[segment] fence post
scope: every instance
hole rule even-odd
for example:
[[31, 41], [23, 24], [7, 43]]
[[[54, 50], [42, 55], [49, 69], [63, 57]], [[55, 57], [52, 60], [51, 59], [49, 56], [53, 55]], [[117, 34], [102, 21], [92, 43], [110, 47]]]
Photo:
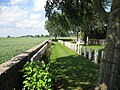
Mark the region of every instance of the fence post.
[[90, 48], [89, 51], [89, 56], [88, 57], [90, 61], [92, 58], [92, 48]]
[[98, 64], [98, 49], [94, 51], [94, 61], [97, 65]]
[[87, 55], [86, 49], [86, 46], [84, 46], [84, 55], [85, 59]]

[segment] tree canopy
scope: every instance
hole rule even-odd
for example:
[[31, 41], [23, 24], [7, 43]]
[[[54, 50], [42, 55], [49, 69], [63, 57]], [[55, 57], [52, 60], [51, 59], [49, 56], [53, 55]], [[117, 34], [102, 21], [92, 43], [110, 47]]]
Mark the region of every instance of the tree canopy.
[[[60, 10], [62, 14], [63, 13], [64, 13], [68, 20], [74, 25], [79, 28], [80, 27], [82, 27], [83, 30], [85, 26], [88, 27], [93, 25], [94, 23], [93, 24], [92, 21], [96, 19], [93, 18], [99, 18], [104, 22], [101, 22], [107, 24], [107, 34], [105, 52], [105, 58], [102, 62], [101, 65], [100, 74], [98, 80], [98, 88], [95, 89], [98, 90], [119, 90], [120, 88], [119, 84], [120, 84], [120, 47], [120, 1], [118, 0], [47, 0], [45, 9], [46, 13], [46, 17], [51, 17], [55, 11]], [[107, 6], [112, 6], [110, 12], [106, 12], [105, 8], [107, 8]]]
[[57, 12], [53, 12], [55, 13], [45, 22], [45, 27], [47, 31], [48, 29], [48, 33], [49, 32], [51, 36], [56, 36], [54, 37], [61, 36], [68, 36], [68, 33], [70, 29], [69, 23], [65, 16], [63, 16], [65, 15]]
[[59, 21], [62, 27], [66, 27], [63, 29], [68, 29], [65, 31], [71, 30], [71, 26], [75, 28], [72, 28], [72, 32], [73, 31], [77, 33], [81, 31], [85, 33], [84, 36], [85, 34], [85, 40], [86, 42], [86, 37], [90, 32], [90, 30], [92, 30], [97, 27], [97, 28], [100, 32], [102, 30], [101, 28], [105, 25], [101, 24], [104, 22], [102, 21], [101, 21], [99, 16], [96, 12], [93, 6], [93, 1], [91, 0], [47, 0], [45, 8], [46, 13], [46, 17], [48, 17], [48, 19], [51, 19], [56, 21], [57, 20], [53, 19], [54, 15], [57, 12], [62, 14], [60, 15], [65, 15], [63, 16], [65, 17], [61, 16], [61, 20], [60, 18]]

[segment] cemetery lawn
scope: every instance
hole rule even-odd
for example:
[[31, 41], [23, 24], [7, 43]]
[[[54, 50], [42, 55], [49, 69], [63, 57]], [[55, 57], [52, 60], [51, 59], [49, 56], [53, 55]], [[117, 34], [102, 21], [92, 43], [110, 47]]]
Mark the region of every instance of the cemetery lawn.
[[49, 38], [45, 38], [39, 37], [41, 38], [0, 38], [0, 64], [4, 62], [17, 55], [30, 48], [38, 44], [47, 39]]
[[94, 64], [86, 59], [80, 56], [76, 53], [72, 51], [63, 45], [57, 42], [56, 43], [55, 41], [51, 47], [50, 64], [51, 64], [50, 67], [50, 71], [51, 73], [54, 77], [55, 78], [54, 89], [57, 90], [87, 90], [91, 88], [94, 88], [95, 83], [96, 83], [99, 70], [99, 66]]
[[[91, 46], [87, 46], [87, 53], [91, 47], [93, 52], [95, 50], [98, 49], [100, 51], [102, 51], [103, 50], [105, 46], [99, 45], [89, 45]], [[82, 48], [82, 52], [84, 52], [84, 45]]]

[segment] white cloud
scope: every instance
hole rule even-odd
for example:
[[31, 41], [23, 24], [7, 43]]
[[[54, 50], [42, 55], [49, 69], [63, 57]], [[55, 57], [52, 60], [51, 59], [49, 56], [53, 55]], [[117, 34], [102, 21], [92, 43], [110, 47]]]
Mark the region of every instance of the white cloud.
[[46, 3], [46, 0], [34, 0], [34, 6], [33, 10], [36, 11], [44, 10], [44, 7]]
[[11, 4], [15, 5], [16, 4], [20, 4], [27, 3], [29, 1], [27, 0], [11, 0], [10, 3]]
[[8, 24], [12, 24], [22, 20], [26, 18], [28, 14], [28, 10], [18, 8], [20, 7], [18, 6], [0, 6], [0, 25], [3, 25], [4, 26]]
[[[44, 30], [44, 22], [46, 21], [40, 21], [42, 20], [38, 19], [38, 17], [33, 17], [31, 18], [30, 16], [30, 18], [16, 23], [16, 27], [19, 28], [21, 28], [26, 29], [24, 28], [29, 29], [34, 29], [43, 28]], [[33, 14], [33, 16], [34, 16], [34, 15]], [[39, 18], [40, 18], [41, 17], [39, 17]]]
[[[7, 5], [5, 5], [5, 4], [1, 6], [0, 4], [0, 36], [11, 35], [15, 36], [14, 35], [16, 34], [17, 35], [19, 34], [17, 33], [22, 33], [18, 35], [23, 35], [28, 33], [29, 34], [35, 34], [39, 33], [38, 34], [42, 33], [43, 34], [47, 33], [48, 35], [47, 31], [44, 30], [45, 19], [44, 16], [44, 7], [46, 0], [32, 0], [34, 1], [33, 3], [33, 9], [29, 10], [24, 8], [29, 8], [29, 6], [24, 6], [27, 1], [31, 1], [29, 0], [10, 0], [11, 2]], [[36, 12], [34, 11], [39, 11], [42, 10], [42, 12], [38, 13], [40, 12]], [[30, 5], [30, 9], [32, 6], [32, 5]], [[32, 2], [28, 2], [28, 4], [30, 3]]]
[[32, 14], [30, 17], [30, 19], [38, 19], [42, 18], [42, 15], [40, 14]]

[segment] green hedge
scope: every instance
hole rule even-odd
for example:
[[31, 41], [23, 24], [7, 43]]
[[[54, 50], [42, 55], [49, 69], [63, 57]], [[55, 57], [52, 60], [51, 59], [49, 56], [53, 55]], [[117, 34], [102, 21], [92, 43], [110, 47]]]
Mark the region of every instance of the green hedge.
[[49, 68], [50, 64], [47, 64], [47, 65], [43, 62], [45, 61], [41, 61], [37, 62], [27, 62], [24, 66], [22, 71], [24, 74], [24, 76], [23, 76], [25, 79], [23, 83], [24, 85], [24, 90], [27, 90], [25, 89], [30, 90], [52, 90], [52, 78], [50, 73], [49, 72]]

